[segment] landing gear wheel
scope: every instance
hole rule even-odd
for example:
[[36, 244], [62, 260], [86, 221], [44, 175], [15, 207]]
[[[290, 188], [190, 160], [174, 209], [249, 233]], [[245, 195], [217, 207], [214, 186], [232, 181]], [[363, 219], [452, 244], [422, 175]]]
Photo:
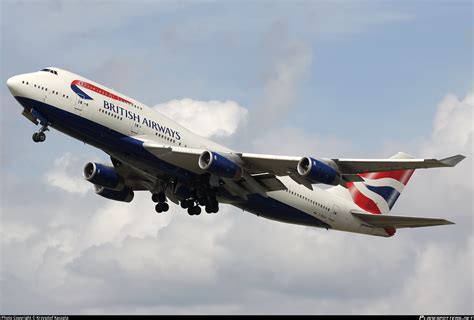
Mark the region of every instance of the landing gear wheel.
[[162, 203], [166, 202], [166, 196], [164, 192], [161, 192], [157, 194], [158, 203], [159, 202], [164, 202]]
[[194, 207], [189, 207], [187, 210], [187, 211], [190, 216], [194, 215], [193, 210]]
[[201, 211], [201, 208], [199, 206], [195, 206], [194, 209], [194, 214], [196, 215], [200, 215]]
[[184, 209], [190, 208], [192, 206], [192, 202], [188, 200], [182, 200], [180, 203], [181, 207]]
[[160, 213], [163, 212], [167, 212], [169, 210], [169, 206], [168, 204], [163, 202], [164, 203], [159, 202], [161, 203], [156, 204], [155, 208], [156, 212]]
[[47, 125], [43, 125], [38, 132], [34, 133], [32, 136], [33, 141], [36, 142], [43, 142], [46, 140], [46, 136], [44, 132], [49, 130]]
[[158, 203], [159, 202], [158, 199], [158, 195], [156, 194], [152, 194], [152, 197], [151, 198], [153, 202]]
[[44, 142], [46, 138], [46, 134], [45, 136], [44, 132], [37, 132], [32, 135], [32, 140], [35, 142]]
[[201, 212], [201, 208], [199, 206], [196, 206], [188, 208], [188, 210], [187, 210], [189, 215], [199, 215]]
[[38, 141], [40, 142], [44, 142], [46, 140], [46, 136], [44, 132], [39, 132], [37, 135]]

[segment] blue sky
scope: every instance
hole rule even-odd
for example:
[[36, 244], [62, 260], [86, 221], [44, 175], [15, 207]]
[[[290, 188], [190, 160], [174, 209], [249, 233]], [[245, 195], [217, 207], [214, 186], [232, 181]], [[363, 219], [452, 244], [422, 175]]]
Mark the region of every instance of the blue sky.
[[[90, 160], [108, 161], [104, 154], [53, 130], [44, 144], [31, 143], [34, 126], [20, 115], [21, 110], [4, 85], [1, 89], [1, 171], [2, 251], [1, 287], [13, 290], [9, 298], [2, 292], [2, 311], [21, 312], [25, 297], [39, 300], [26, 311], [177, 313], [417, 313], [435, 310], [439, 313], [472, 313], [473, 282], [472, 159], [473, 21], [473, 1], [234, 1], [224, 2], [202, 1], [2, 1], [0, 5], [1, 45], [1, 82], [13, 75], [55, 66], [75, 72], [161, 110], [177, 110], [177, 105], [189, 114], [176, 120], [195, 122], [196, 130], [215, 120], [215, 105], [226, 111], [237, 104], [240, 116], [215, 125], [236, 125], [232, 134], [211, 137], [240, 151], [332, 157], [385, 157], [402, 150], [421, 157], [445, 156], [462, 152], [469, 158], [452, 171], [419, 172], [397, 205], [397, 214], [447, 217], [456, 220], [458, 229], [440, 228], [400, 231], [392, 242], [278, 224], [226, 207], [223, 213], [210, 219], [192, 220], [175, 207], [176, 216], [162, 218], [153, 215], [148, 195], [139, 196], [131, 207], [106, 203], [94, 195], [80, 178], [83, 164]], [[125, 286], [155, 294], [167, 302], [138, 301], [130, 296], [114, 294], [114, 279], [109, 277], [114, 260]], [[369, 259], [378, 270], [367, 274], [368, 283], [382, 283], [391, 274], [391, 290], [379, 285], [369, 290], [357, 278], [339, 277], [345, 266], [361, 272]], [[158, 252], [171, 261], [169, 266], [157, 258], [144, 266], [131, 266], [125, 261], [147, 259], [154, 254], [136, 249], [141, 247]], [[80, 294], [70, 301], [41, 297], [41, 292], [63, 295], [74, 289]], [[178, 265], [187, 276], [182, 279], [165, 276], [171, 265]], [[186, 292], [197, 293], [203, 288], [217, 293], [206, 294], [197, 302]], [[450, 293], [451, 298], [437, 305], [437, 290]], [[465, 276], [457, 278], [445, 271], [450, 266], [442, 257], [456, 264], [454, 272]], [[234, 277], [230, 292], [218, 285], [219, 281]], [[189, 265], [192, 258], [197, 260], [196, 270], [208, 275], [202, 280]], [[209, 114], [193, 115], [193, 106], [202, 106]], [[192, 99], [195, 103], [174, 104], [173, 99]], [[195, 245], [191, 236], [209, 235]], [[162, 280], [166, 282], [169, 293], [157, 288]], [[358, 297], [359, 290], [368, 290], [367, 299]], [[401, 302], [399, 309], [392, 307], [393, 298]], [[14, 267], [26, 262], [32, 256], [31, 266]], [[280, 278], [267, 266], [275, 264]], [[307, 285], [306, 278], [324, 285]], [[111, 294], [105, 301], [100, 298], [103, 292]], [[103, 277], [103, 287], [93, 279]], [[191, 238], [182, 239], [183, 229]], [[302, 242], [301, 247], [287, 245]], [[245, 271], [257, 265], [248, 275]]]

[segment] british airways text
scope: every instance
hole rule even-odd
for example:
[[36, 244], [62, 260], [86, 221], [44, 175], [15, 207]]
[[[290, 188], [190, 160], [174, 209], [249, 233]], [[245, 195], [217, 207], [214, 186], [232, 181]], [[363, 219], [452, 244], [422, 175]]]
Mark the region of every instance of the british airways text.
[[160, 133], [167, 135], [173, 139], [180, 140], [181, 138], [180, 133], [169, 128], [161, 125], [150, 119], [148, 119], [137, 114], [120, 106], [114, 104], [110, 102], [104, 100], [104, 109], [111, 111], [121, 116], [132, 120], [147, 126], [148, 127], [153, 129]]

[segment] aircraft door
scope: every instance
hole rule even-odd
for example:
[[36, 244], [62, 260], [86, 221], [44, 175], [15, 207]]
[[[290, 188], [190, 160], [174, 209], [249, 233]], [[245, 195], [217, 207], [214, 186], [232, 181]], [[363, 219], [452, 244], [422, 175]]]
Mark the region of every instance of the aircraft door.
[[329, 216], [329, 220], [332, 222], [336, 221], [337, 219], [338, 214], [340, 210], [338, 206], [336, 205], [334, 205]]
[[78, 94], [75, 105], [75, 111], [79, 113], [79, 114], [83, 111], [84, 103], [84, 97], [83, 97], [79, 94]]
[[140, 123], [133, 120], [132, 119], [131, 133], [132, 135], [136, 135], [140, 134], [140, 131], [141, 127]]

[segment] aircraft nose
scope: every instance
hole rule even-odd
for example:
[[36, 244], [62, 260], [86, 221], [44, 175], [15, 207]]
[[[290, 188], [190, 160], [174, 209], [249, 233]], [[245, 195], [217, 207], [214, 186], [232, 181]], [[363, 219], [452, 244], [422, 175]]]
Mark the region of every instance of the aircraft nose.
[[7, 85], [11, 93], [14, 95], [17, 93], [19, 84], [19, 76], [12, 76], [14, 77], [10, 77], [7, 81]]

